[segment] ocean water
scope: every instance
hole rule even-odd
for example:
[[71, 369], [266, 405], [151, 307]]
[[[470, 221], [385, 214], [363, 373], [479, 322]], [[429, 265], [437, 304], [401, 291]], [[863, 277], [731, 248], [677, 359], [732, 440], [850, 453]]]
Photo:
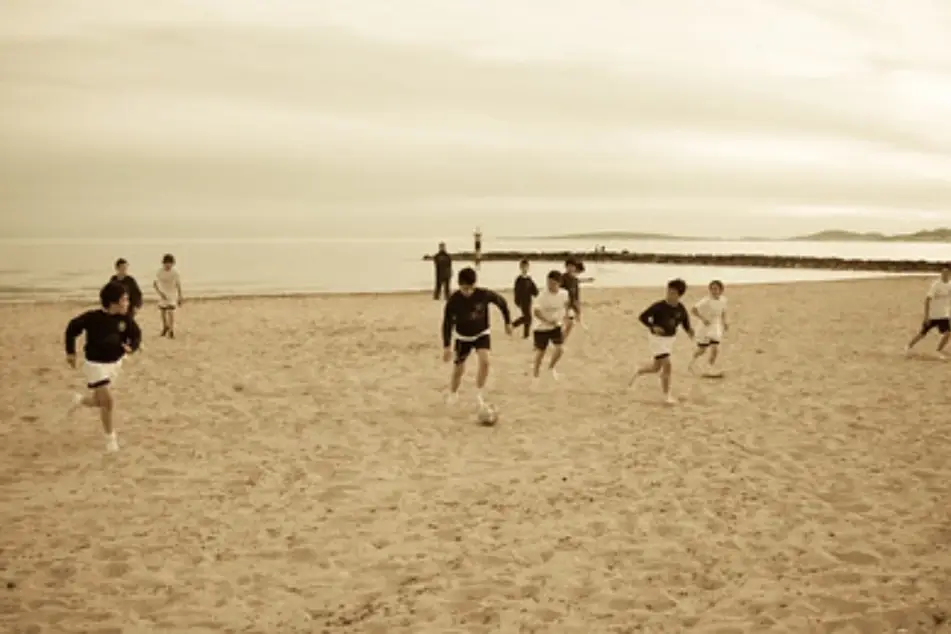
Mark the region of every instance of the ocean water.
[[[436, 239], [344, 239], [290, 238], [282, 239], [52, 240], [0, 239], [0, 301], [95, 298], [95, 293], [111, 274], [114, 260], [122, 256], [131, 262], [131, 271], [150, 298], [150, 286], [163, 254], [169, 251], [176, 256], [186, 296], [258, 295], [306, 293], [385, 292], [432, 289], [432, 264], [421, 257], [435, 249]], [[861, 258], [951, 260], [949, 245], [908, 243], [709, 242], [654, 241], [602, 241], [611, 250], [681, 253], [747, 253]], [[729, 284], [766, 283], [879, 277], [884, 274], [810, 270], [603, 263], [590, 263], [587, 273], [596, 287], [657, 287], [676, 275], [698, 285], [717, 277]], [[585, 251], [595, 247], [594, 242], [563, 240], [488, 239], [484, 250]], [[489, 262], [482, 265], [480, 276], [483, 285], [508, 289], [517, 271], [515, 262]], [[450, 250], [471, 249], [471, 238], [447, 239]], [[539, 262], [533, 266], [538, 278], [557, 263]]]

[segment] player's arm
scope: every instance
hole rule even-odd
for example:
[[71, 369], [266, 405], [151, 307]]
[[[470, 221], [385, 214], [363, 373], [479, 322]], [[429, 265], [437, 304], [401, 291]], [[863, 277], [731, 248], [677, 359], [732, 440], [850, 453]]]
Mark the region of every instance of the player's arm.
[[926, 322], [929, 321], [931, 313], [931, 306], [936, 296], [937, 290], [937, 284], [933, 284], [925, 298], [924, 305], [924, 316], [923, 320]]
[[180, 275], [176, 271], [175, 281], [179, 304], [184, 302], [183, 292], [182, 288]]
[[707, 321], [700, 312], [700, 308], [701, 308], [707, 304], [706, 298], [702, 299], [693, 306], [690, 311], [690, 315], [694, 316], [699, 320], [706, 325], [708, 325]]
[[487, 297], [488, 301], [498, 307], [503, 316], [504, 322], [507, 326], [511, 326], [511, 314], [506, 300], [500, 295], [492, 291], [487, 291]]
[[444, 309], [444, 314], [442, 324], [442, 337], [443, 347], [446, 351], [451, 347], [452, 334], [456, 319], [455, 320], [456, 302], [454, 301], [457, 295], [452, 295], [446, 303]]
[[638, 319], [643, 325], [649, 329], [652, 329], [654, 325], [654, 317], [656, 306], [656, 304], [652, 304], [639, 315]]
[[76, 339], [86, 330], [89, 312], [81, 314], [69, 322], [65, 331], [65, 351], [69, 365], [75, 365], [76, 353]]
[[530, 279], [530, 286], [531, 296], [536, 298], [539, 294], [539, 290], [537, 286], [534, 281]]
[[135, 309], [141, 308], [143, 304], [143, 294], [137, 282], [134, 278], [130, 278], [131, 285], [129, 301]]
[[157, 277], [153, 282], [153, 287], [159, 297], [163, 300], [167, 300], [168, 298], [162, 290]]
[[[546, 318], [538, 306], [533, 309], [533, 316], [540, 322], [546, 325], [555, 325], [551, 321]], [[567, 315], [567, 308], [566, 313]]]
[[692, 325], [689, 312], [682, 306], [682, 318], [683, 316], [682, 326], [684, 330], [689, 336], [692, 339], [696, 336]]
[[140, 348], [142, 337], [141, 329], [133, 318], [127, 318], [127, 323], [126, 344], [131, 352], [137, 352]]

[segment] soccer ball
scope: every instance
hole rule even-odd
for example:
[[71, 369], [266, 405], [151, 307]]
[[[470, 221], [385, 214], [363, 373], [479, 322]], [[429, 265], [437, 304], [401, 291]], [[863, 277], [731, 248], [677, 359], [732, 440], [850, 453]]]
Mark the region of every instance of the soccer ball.
[[485, 426], [493, 426], [497, 423], [498, 417], [498, 413], [490, 404], [480, 407], [477, 416], [478, 424]]

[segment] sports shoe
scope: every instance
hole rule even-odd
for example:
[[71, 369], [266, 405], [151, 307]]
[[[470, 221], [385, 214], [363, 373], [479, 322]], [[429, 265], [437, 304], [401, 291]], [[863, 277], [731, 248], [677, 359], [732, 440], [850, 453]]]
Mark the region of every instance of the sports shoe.
[[551, 375], [554, 381], [559, 381], [561, 377], [557, 370], [553, 368], [552, 370], [551, 368]]
[[106, 451], [110, 453], [118, 452], [119, 447], [116, 435], [114, 431], [113, 433], [106, 436]]
[[677, 400], [677, 399], [670, 394], [667, 394], [665, 398], [665, 403], [668, 405], [676, 405], [678, 401]]
[[446, 398], [446, 405], [455, 405], [458, 401], [458, 392], [450, 392]]

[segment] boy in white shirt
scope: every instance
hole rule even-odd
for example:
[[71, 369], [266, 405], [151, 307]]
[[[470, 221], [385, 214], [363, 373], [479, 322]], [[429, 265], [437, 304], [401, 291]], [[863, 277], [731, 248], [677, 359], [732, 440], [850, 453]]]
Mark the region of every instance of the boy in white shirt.
[[563, 354], [564, 333], [563, 328], [572, 304], [568, 291], [562, 288], [562, 274], [556, 270], [552, 270], [547, 277], [546, 289], [539, 293], [533, 313], [536, 320], [534, 331], [534, 345], [535, 351], [533, 373], [535, 379], [539, 378], [541, 364], [546, 354], [549, 344], [551, 344], [553, 351], [549, 366], [553, 378], [557, 381], [559, 377], [555, 368]]
[[937, 329], [941, 336], [937, 349], [937, 355], [942, 358], [947, 359], [944, 350], [951, 336], [951, 266], [947, 266], [942, 270], [940, 279], [933, 282], [926, 297], [924, 307], [924, 318], [920, 330], [912, 339], [906, 347], [906, 354], [910, 354], [914, 346], [918, 344], [933, 329]]
[[711, 371], [717, 362], [719, 346], [729, 326], [727, 322], [727, 300], [723, 295], [725, 288], [721, 280], [715, 280], [709, 283], [709, 294], [694, 305], [691, 311], [692, 315], [699, 319], [701, 326], [696, 338], [697, 348], [688, 367], [693, 370], [697, 361], [709, 350], [710, 354], [709, 362]]
[[176, 308], [184, 302], [179, 274], [175, 268], [175, 259], [173, 255], [165, 254], [162, 261], [162, 266], [157, 273], [153, 286], [159, 296], [159, 307], [162, 320], [162, 329], [161, 336], [170, 338], [174, 338], [175, 321], [174, 317]]

